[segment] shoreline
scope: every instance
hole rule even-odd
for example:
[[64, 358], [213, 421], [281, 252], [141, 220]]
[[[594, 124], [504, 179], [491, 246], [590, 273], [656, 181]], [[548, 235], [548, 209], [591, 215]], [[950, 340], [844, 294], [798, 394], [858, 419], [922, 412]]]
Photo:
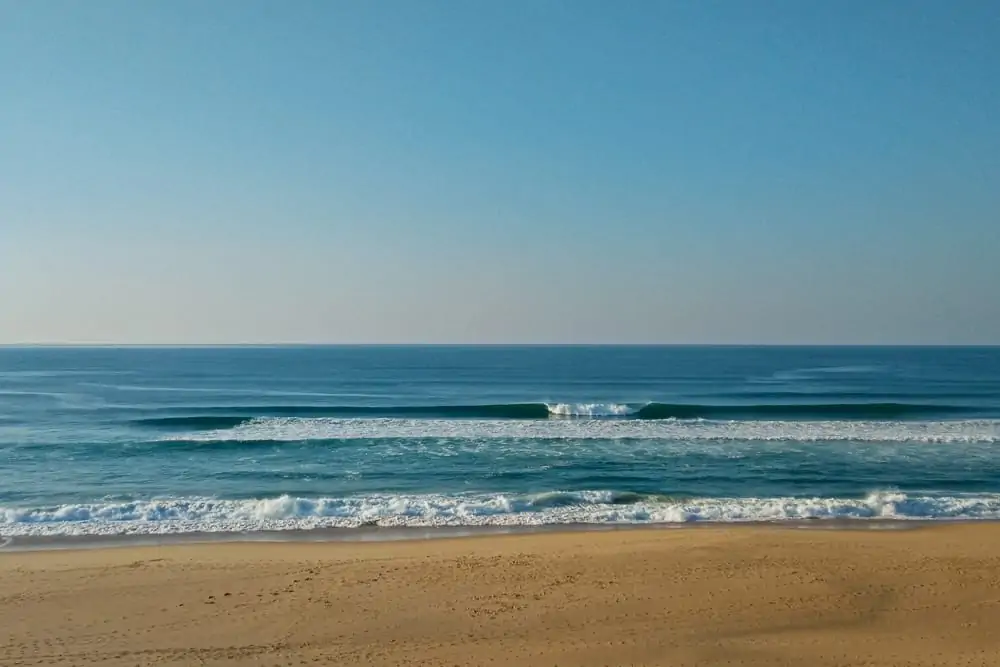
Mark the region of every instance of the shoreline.
[[742, 530], [759, 529], [837, 531], [889, 531], [920, 530], [939, 526], [989, 524], [1000, 525], [1000, 519], [803, 519], [781, 521], [701, 522], [646, 524], [564, 524], [489, 526], [405, 526], [395, 527], [363, 526], [352, 528], [326, 528], [249, 531], [214, 531], [149, 534], [20, 536], [0, 534], [0, 553], [132, 548], [139, 547], [168, 547], [178, 545], [250, 544], [282, 543], [297, 544], [325, 543], [413, 542], [523, 535], [649, 531], [682, 531], [724, 529]]
[[750, 667], [785, 665], [912, 667], [990, 667], [1000, 663], [1000, 638], [994, 630], [1000, 607], [1000, 522], [968, 522], [906, 530], [790, 530], [782, 526], [707, 526], [693, 530], [555, 531], [448, 539], [363, 542], [311, 542], [179, 544], [86, 550], [0, 553], [0, 624], [6, 637], [0, 644], [0, 664], [76, 666], [193, 665], [422, 665], [466, 667], [508, 664], [530, 667], [597, 667], [610, 664], [682, 667], [729, 664]]

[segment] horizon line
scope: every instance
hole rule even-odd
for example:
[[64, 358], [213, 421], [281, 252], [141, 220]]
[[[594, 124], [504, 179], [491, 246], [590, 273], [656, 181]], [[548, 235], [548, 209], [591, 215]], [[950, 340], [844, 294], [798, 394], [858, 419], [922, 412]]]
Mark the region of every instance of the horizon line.
[[136, 343], [104, 342], [18, 342], [14, 343], [0, 343], [0, 348], [55, 348], [100, 349], [145, 348], [178, 349], [189, 348], [309, 348], [328, 347], [357, 348], [398, 348], [463, 347], [467, 348], [566, 347], [647, 347], [758, 348], [782, 347], [819, 348], [986, 348], [1000, 347], [1000, 342], [984, 343], [847, 343], [802, 342], [788, 343], [754, 342], [712, 343], [678, 342], [484, 342], [477, 343], [461, 342], [239, 342], [217, 343]]

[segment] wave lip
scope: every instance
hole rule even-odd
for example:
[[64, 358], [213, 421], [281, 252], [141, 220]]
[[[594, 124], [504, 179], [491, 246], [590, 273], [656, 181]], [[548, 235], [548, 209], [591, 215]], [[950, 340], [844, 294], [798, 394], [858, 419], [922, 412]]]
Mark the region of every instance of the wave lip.
[[0, 533], [6, 536], [27, 536], [160, 534], [354, 528], [367, 525], [390, 527], [500, 527], [584, 524], [645, 524], [773, 522], [814, 519], [969, 520], [1000, 520], [1000, 494], [960, 495], [913, 495], [896, 491], [876, 491], [863, 498], [780, 497], [764, 498], [675, 498], [634, 493], [595, 490], [591, 491], [557, 491], [528, 495], [482, 494], [446, 495], [374, 495], [340, 498], [306, 498], [286, 496], [244, 500], [220, 500], [208, 498], [186, 498], [120, 502], [85, 503], [43, 508], [0, 507]]

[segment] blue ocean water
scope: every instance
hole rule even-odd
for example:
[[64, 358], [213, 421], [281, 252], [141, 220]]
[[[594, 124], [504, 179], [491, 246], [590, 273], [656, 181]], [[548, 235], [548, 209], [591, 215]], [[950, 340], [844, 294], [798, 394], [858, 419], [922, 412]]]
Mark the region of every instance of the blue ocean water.
[[362, 347], [56, 348], [0, 347], [0, 535], [140, 534], [380, 526], [462, 526], [818, 519], [1000, 519], [1000, 348], [618, 347]]

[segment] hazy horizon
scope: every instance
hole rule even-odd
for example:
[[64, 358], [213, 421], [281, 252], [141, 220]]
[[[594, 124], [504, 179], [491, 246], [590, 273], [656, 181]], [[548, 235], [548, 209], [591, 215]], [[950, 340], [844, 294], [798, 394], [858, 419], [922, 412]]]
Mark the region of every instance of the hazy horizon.
[[915, 344], [893, 343], [885, 344], [871, 343], [837, 343], [833, 344], [819, 343], [618, 343], [612, 342], [590, 343], [560, 343], [556, 342], [524, 343], [452, 343], [448, 342], [350, 343], [269, 342], [265, 343], [41, 343], [0, 343], [0, 348], [101, 349], [170, 349], [287, 348], [454, 348], [663, 348], [802, 348], [826, 349], [849, 348], [887, 349], [898, 348], [957, 348], [984, 349], [999, 348], [1000, 344]]
[[1000, 12], [992, 2], [725, 3], [514, 2], [501, 4], [296, 2], [1, 2], [0, 83], [6, 93], [0, 126], [0, 344], [92, 345], [347, 344], [479, 344], [1000, 345]]

